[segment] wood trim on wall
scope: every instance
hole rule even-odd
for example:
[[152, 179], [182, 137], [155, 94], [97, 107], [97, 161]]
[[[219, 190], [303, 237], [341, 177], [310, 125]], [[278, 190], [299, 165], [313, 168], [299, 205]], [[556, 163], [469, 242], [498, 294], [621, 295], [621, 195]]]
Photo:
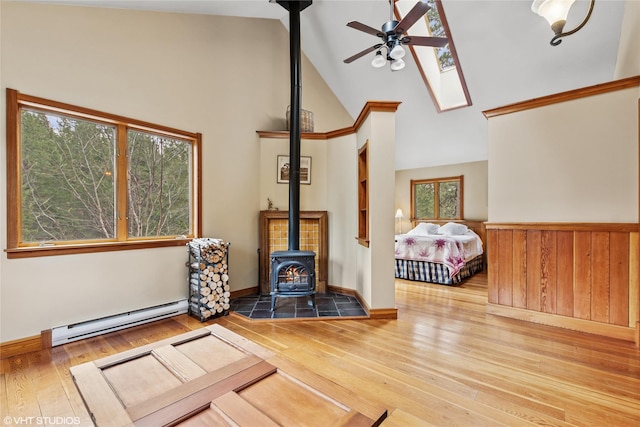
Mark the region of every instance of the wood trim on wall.
[[36, 336], [28, 337], [6, 342], [0, 344], [0, 360], [9, 358], [15, 356], [25, 354], [34, 351], [39, 351], [46, 347], [43, 346], [43, 340], [41, 334]]
[[639, 227], [637, 223], [575, 223], [486, 223], [488, 267], [488, 312], [543, 323], [591, 332], [634, 340], [634, 330], [639, 322], [640, 310], [638, 298], [640, 277], [639, 256]]
[[[358, 117], [352, 126], [346, 127], [341, 129], [325, 132], [301, 133], [301, 139], [324, 140], [352, 134], [356, 133], [368, 115], [372, 112], [396, 112], [401, 102], [394, 101], [368, 101], [361, 111]], [[289, 131], [256, 131], [261, 138], [284, 139], [289, 139]]]
[[578, 331], [628, 341], [634, 341], [635, 337], [635, 329], [627, 327], [595, 322], [558, 315], [537, 312], [519, 308], [502, 306], [502, 305], [489, 303], [486, 310], [488, 314], [496, 315], [525, 321], [540, 324]]
[[488, 119], [496, 116], [513, 113], [563, 102], [586, 97], [629, 88], [640, 86], [640, 75], [614, 81], [550, 95], [520, 102], [493, 109], [483, 111], [484, 116]]
[[360, 294], [357, 290], [352, 289], [348, 288], [344, 288], [332, 285], [328, 285], [328, 291], [352, 296], [358, 299], [358, 300], [367, 313], [370, 319], [397, 319], [397, 308], [388, 308], [374, 309], [370, 308], [364, 298]]

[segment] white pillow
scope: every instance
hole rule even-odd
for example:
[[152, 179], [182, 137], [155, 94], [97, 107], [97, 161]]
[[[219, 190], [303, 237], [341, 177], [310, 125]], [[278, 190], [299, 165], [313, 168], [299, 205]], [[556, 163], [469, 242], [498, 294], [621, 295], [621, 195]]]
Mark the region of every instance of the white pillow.
[[436, 224], [430, 223], [419, 223], [415, 228], [407, 232], [407, 234], [412, 235], [432, 235], [437, 234], [440, 227]]
[[464, 224], [449, 222], [440, 227], [437, 234], [446, 235], [463, 235], [468, 231], [468, 227]]

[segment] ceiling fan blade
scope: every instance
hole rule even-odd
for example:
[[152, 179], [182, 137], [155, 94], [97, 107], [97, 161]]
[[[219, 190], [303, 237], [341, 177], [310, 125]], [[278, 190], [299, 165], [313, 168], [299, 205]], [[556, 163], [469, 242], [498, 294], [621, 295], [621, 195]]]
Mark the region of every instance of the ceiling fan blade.
[[360, 52], [348, 58], [343, 61], [345, 63], [350, 63], [359, 58], [369, 53], [382, 47], [382, 44], [377, 44]]
[[346, 25], [352, 28], [380, 37], [384, 36], [384, 34], [379, 30], [364, 24], [357, 21], [351, 21], [346, 24]]
[[447, 37], [437, 37], [415, 36], [405, 36], [400, 40], [402, 44], [408, 45], [421, 46], [427, 46], [440, 48], [445, 46], [449, 42]]
[[409, 12], [396, 26], [394, 30], [396, 34], [401, 34], [405, 33], [408, 29], [416, 23], [418, 19], [422, 17], [431, 7], [424, 0], [420, 0]]

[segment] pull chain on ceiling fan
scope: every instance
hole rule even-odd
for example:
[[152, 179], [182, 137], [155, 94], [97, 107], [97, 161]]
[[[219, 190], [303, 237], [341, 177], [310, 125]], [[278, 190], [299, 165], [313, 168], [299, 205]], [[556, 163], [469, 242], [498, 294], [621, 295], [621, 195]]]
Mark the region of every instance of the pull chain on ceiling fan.
[[[376, 36], [380, 38], [382, 42], [374, 45], [344, 60], [344, 63], [350, 63], [371, 52], [377, 51], [372, 63], [373, 67], [378, 68], [382, 67], [389, 61], [392, 72], [404, 68], [405, 64], [402, 58], [406, 54], [401, 45], [410, 45], [436, 47], [443, 47], [448, 43], [448, 39], [443, 37], [409, 36], [404, 34], [408, 29], [416, 23], [418, 19], [425, 15], [431, 7], [427, 4], [426, 0], [419, 1], [401, 21], [394, 20], [394, 10], [395, 0], [390, 0], [390, 19], [382, 25], [381, 30], [378, 30], [365, 24], [355, 21], [348, 22], [347, 26]], [[383, 56], [382, 49], [386, 50], [386, 55]]]

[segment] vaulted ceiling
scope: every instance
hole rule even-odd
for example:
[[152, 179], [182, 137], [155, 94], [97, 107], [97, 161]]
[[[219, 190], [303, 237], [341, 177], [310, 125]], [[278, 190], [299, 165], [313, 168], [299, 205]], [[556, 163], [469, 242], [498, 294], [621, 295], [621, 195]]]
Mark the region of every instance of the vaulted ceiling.
[[[346, 23], [355, 19], [377, 29], [389, 18], [389, 0], [315, 0], [301, 15], [302, 50], [355, 120], [367, 100], [401, 101], [396, 120], [396, 169], [404, 169], [483, 160], [487, 160], [487, 123], [481, 111], [516, 102], [614, 80], [626, 0], [597, 0], [591, 19], [583, 29], [566, 39], [557, 47], [550, 46], [549, 42], [553, 34], [545, 20], [531, 12], [531, 0], [441, 0], [472, 102], [472, 106], [444, 112], [437, 112], [412, 57], [405, 58], [407, 65], [402, 71], [393, 72], [387, 67], [375, 69], [370, 64], [373, 53], [350, 64], [343, 64], [344, 59], [372, 45], [378, 40], [374, 36], [346, 27]], [[266, 0], [213, 0], [209, 1], [169, 0], [69, 0], [49, 2], [166, 11], [279, 19], [288, 28], [288, 12], [283, 8]], [[588, 8], [588, 0], [578, 0], [571, 9], [566, 28], [570, 29], [581, 21]], [[639, 7], [626, 8], [637, 12]]]

